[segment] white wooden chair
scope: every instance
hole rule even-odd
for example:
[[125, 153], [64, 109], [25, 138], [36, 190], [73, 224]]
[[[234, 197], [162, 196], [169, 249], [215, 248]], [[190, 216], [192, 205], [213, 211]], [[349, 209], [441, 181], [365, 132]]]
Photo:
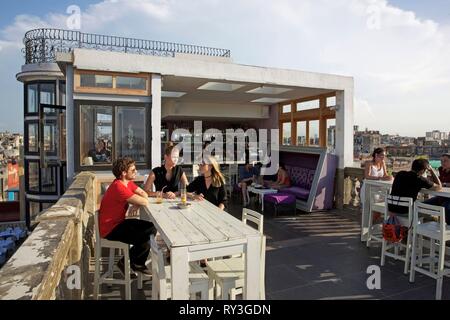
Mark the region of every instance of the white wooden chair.
[[369, 207], [368, 226], [368, 234], [367, 239], [366, 246], [369, 247], [372, 241], [380, 242], [381, 244], [383, 238], [381, 230], [381, 224], [377, 223], [378, 224], [373, 224], [374, 212], [378, 212], [379, 213], [384, 214], [385, 210], [385, 199], [389, 192], [390, 191], [384, 190], [374, 190], [371, 188]]
[[[245, 259], [241, 256], [226, 259], [207, 261], [207, 270], [210, 278], [210, 282], [215, 281], [216, 285], [216, 297], [219, 291], [221, 299], [230, 299], [235, 300], [237, 294], [242, 294], [242, 290], [244, 286]], [[260, 284], [260, 298], [265, 300], [265, 253], [266, 247], [265, 242], [265, 238], [263, 234], [263, 216], [257, 212], [244, 208], [243, 207], [242, 221], [246, 223], [250, 221], [256, 224], [258, 230], [261, 234], [262, 238], [261, 245]]]
[[[447, 226], [445, 219], [445, 208], [443, 207], [426, 204], [417, 201], [414, 205], [414, 224], [412, 246], [410, 282], [415, 282], [415, 270], [437, 280], [436, 291], [436, 300], [440, 300], [442, 296], [442, 292], [443, 276], [450, 274], [450, 269], [445, 267], [445, 243], [450, 240], [450, 226]], [[430, 239], [430, 258], [429, 271], [420, 266], [416, 265], [417, 259], [417, 243], [420, 236]], [[433, 217], [437, 217], [440, 221], [423, 222], [425, 223], [419, 221], [419, 215], [427, 215]], [[435, 253], [436, 245], [439, 247], [437, 263], [437, 271], [435, 268]], [[422, 251], [423, 245], [419, 240], [420, 251]]]
[[[164, 265], [164, 260], [162, 252], [158, 246], [153, 235], [152, 235], [150, 240], [151, 248], [152, 274], [152, 299], [155, 300], [159, 299], [162, 300], [166, 300], [171, 298], [171, 265]], [[201, 300], [213, 299], [213, 288], [210, 284], [208, 276], [197, 263], [190, 263], [189, 284], [189, 291], [191, 299], [195, 299], [197, 293], [201, 293]]]
[[[407, 238], [407, 242], [405, 246], [402, 242], [392, 243], [388, 243], [384, 238], [382, 239], [381, 262], [381, 266], [384, 266], [386, 256], [391, 257], [397, 260], [405, 261], [404, 268], [404, 274], [408, 274], [410, 260], [411, 248], [412, 229], [413, 209], [413, 199], [406, 197], [400, 197], [391, 195], [387, 195], [385, 201], [384, 220], [387, 220], [390, 213], [388, 207], [389, 204], [397, 205], [403, 207], [407, 208], [408, 212], [408, 216], [396, 215], [401, 225], [409, 228]], [[405, 249], [405, 255], [398, 254], [400, 249]], [[395, 252], [390, 252], [388, 251], [393, 248]]]
[[[95, 235], [95, 262], [94, 285], [94, 291], [93, 293], [94, 299], [98, 299], [101, 284], [123, 284], [125, 287], [125, 299], [131, 300], [131, 284], [129, 252], [129, 245], [125, 243], [117, 241], [111, 241], [100, 237], [98, 217], [98, 211], [94, 213]], [[116, 249], [123, 251], [124, 261], [124, 270], [125, 272], [124, 279], [114, 279], [115, 253]], [[108, 269], [104, 274], [101, 274], [102, 248], [109, 248]]]

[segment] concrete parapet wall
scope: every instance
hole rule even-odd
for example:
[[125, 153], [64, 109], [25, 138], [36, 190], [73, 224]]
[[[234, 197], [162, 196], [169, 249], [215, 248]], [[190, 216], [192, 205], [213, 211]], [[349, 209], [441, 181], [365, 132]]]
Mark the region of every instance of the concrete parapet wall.
[[[93, 214], [95, 210], [95, 174], [88, 172], [83, 172], [76, 176], [73, 183], [57, 203], [40, 215], [38, 219], [39, 224], [0, 271], [0, 300], [9, 299], [41, 300], [46, 299], [83, 299], [86, 286], [90, 285], [87, 280], [89, 261], [93, 246]], [[66, 282], [67, 278], [66, 268], [72, 265], [78, 266], [81, 273], [81, 287], [77, 289], [69, 289]]]

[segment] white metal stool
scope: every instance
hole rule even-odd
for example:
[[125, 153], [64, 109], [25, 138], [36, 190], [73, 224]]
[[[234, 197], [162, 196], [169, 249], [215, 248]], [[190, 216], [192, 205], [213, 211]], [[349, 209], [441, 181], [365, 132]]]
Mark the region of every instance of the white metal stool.
[[[415, 282], [415, 271], [417, 271], [433, 278], [437, 280], [436, 291], [436, 300], [440, 300], [442, 296], [442, 292], [443, 276], [450, 274], [450, 269], [445, 267], [445, 243], [450, 240], [450, 227], [446, 224], [445, 217], [445, 208], [443, 207], [425, 204], [417, 201], [414, 206], [414, 225], [412, 246], [411, 265], [410, 282]], [[430, 258], [429, 271], [420, 266], [416, 266], [417, 246], [417, 241], [420, 236], [430, 239]], [[439, 222], [434, 221], [421, 223], [419, 220], [419, 215], [426, 215], [439, 218]], [[435, 245], [439, 247], [439, 252], [437, 262], [437, 271], [435, 268]], [[420, 249], [422, 252], [423, 243]]]
[[[400, 242], [394, 243], [388, 243], [388, 241], [383, 238], [382, 240], [381, 261], [381, 266], [384, 266], [386, 256], [391, 257], [395, 259], [404, 261], [404, 274], [408, 274], [410, 260], [411, 248], [413, 209], [413, 199], [406, 197], [401, 197], [390, 195], [386, 195], [385, 206], [384, 220], [387, 220], [390, 213], [388, 207], [389, 204], [395, 205], [407, 208], [408, 212], [408, 217], [403, 217], [397, 214], [397, 217], [401, 225], [408, 228], [407, 243], [405, 245]], [[399, 249], [402, 249], [405, 248], [405, 256], [399, 254]], [[395, 250], [393, 253], [388, 251], [393, 248]]]
[[[101, 283], [110, 284], [123, 284], [125, 287], [125, 300], [131, 300], [131, 284], [129, 252], [129, 245], [125, 243], [117, 241], [111, 241], [100, 237], [98, 217], [98, 211], [94, 214], [95, 230], [95, 262], [94, 285], [94, 291], [93, 293], [94, 299], [98, 299]], [[113, 278], [115, 261], [115, 250], [118, 249], [122, 251], [124, 256], [124, 266], [125, 272], [124, 279], [117, 279]], [[110, 252], [108, 260], [108, 271], [101, 275], [101, 252], [102, 248], [109, 248]]]

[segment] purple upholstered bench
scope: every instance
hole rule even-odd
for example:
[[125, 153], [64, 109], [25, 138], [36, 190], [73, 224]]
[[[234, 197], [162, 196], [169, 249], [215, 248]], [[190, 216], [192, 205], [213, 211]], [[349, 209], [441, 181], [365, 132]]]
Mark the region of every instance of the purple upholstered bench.
[[276, 218], [278, 212], [283, 211], [288, 211], [296, 213], [296, 199], [295, 195], [289, 193], [281, 192], [276, 193], [264, 195], [264, 211], [271, 211]]

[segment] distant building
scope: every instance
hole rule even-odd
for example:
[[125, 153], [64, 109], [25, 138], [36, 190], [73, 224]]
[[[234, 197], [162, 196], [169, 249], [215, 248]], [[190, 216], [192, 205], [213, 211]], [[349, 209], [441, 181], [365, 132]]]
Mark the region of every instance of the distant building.
[[359, 158], [364, 155], [371, 154], [375, 148], [382, 146], [381, 140], [381, 136], [379, 131], [370, 131], [367, 129], [364, 131], [356, 131], [354, 134], [354, 153], [355, 157]]

